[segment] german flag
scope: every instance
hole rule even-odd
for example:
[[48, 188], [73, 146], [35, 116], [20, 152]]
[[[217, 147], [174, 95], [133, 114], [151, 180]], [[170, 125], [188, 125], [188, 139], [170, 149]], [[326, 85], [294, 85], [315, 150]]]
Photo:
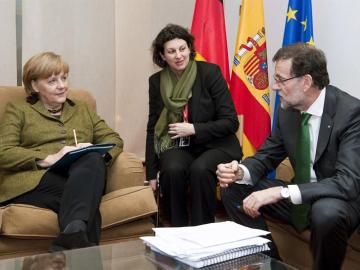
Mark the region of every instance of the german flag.
[[220, 67], [224, 77], [229, 84], [230, 81], [226, 33], [224, 17], [223, 1], [219, 0], [196, 0], [192, 24], [191, 31], [195, 38], [195, 47], [197, 51], [195, 60], [211, 62], [216, 64]]
[[237, 111], [238, 115], [242, 115], [243, 123], [243, 134], [242, 143], [244, 158], [255, 154], [256, 150], [259, 148], [270, 133], [270, 108], [269, 87], [267, 58], [263, 6], [263, 0], [243, 0], [242, 3], [236, 44], [230, 85], [230, 89], [234, 104]]

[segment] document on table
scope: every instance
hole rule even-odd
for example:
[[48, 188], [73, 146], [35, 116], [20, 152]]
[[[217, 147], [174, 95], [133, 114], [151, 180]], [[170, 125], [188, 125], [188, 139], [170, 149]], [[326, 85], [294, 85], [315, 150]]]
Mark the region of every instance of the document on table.
[[262, 230], [254, 229], [240, 225], [230, 221], [214, 223], [197, 226], [187, 227], [154, 228], [155, 236], [141, 237], [142, 240], [155, 251], [165, 254], [185, 263], [196, 267], [200, 267], [232, 259], [267, 250], [269, 250], [268, 244], [271, 240], [261, 237], [270, 233], [270, 232]]
[[161, 237], [174, 237], [186, 240], [190, 242], [193, 242], [204, 247], [214, 245], [218, 245], [224, 243], [228, 243], [251, 238], [258, 236], [263, 236], [271, 233], [270, 232], [262, 230], [250, 228], [236, 223], [231, 221], [227, 221], [223, 222], [211, 223], [198, 226], [181, 227], [171, 228], [173, 227], [161, 228], [154, 228], [155, 235]]

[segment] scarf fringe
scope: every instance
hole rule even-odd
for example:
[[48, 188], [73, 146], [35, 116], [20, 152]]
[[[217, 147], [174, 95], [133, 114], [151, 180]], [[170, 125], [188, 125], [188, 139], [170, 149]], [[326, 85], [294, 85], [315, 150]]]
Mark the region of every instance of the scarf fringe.
[[159, 137], [155, 135], [154, 138], [154, 145], [155, 153], [159, 156], [160, 154], [166, 150], [173, 148], [174, 148], [174, 143], [170, 136], [165, 136]]

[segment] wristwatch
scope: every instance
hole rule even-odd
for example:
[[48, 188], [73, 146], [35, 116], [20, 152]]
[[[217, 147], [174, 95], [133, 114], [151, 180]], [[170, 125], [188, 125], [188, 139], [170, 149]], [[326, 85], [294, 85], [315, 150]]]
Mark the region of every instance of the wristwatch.
[[288, 199], [290, 198], [290, 194], [289, 189], [288, 187], [282, 187], [280, 193], [281, 197], [284, 199]]

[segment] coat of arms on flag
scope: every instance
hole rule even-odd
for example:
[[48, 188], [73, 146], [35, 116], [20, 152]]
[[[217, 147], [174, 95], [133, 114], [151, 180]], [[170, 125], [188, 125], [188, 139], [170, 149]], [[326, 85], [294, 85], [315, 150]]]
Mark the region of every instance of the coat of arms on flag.
[[241, 61], [244, 65], [244, 72], [249, 83], [259, 90], [263, 90], [267, 88], [269, 84], [268, 75], [267, 55], [266, 51], [265, 32], [265, 27], [258, 31], [254, 37], [248, 37], [247, 44], [241, 44], [239, 49], [234, 58], [234, 65], [239, 65]]
[[244, 157], [252, 156], [262, 144], [270, 132], [270, 101], [268, 71], [265, 30], [263, 12], [263, 0], [243, 0], [241, 10], [235, 53], [230, 86], [230, 90], [234, 103], [236, 109], [243, 122], [243, 131], [242, 144]]

